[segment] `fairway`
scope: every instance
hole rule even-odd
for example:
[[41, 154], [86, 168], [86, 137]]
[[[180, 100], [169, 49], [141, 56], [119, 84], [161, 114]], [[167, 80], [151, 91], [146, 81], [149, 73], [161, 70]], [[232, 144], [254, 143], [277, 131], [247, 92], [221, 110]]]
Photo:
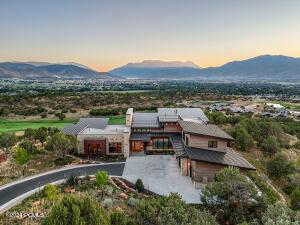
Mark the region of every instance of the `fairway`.
[[[0, 120], [0, 132], [9, 132], [22, 131], [26, 129], [27, 128], [31, 128], [35, 129], [41, 127], [53, 127], [62, 128], [66, 125], [70, 124], [75, 123], [79, 120], [77, 119], [68, 119], [60, 120], [40, 119], [38, 120]], [[109, 119], [110, 117], [109, 123], [110, 125], [117, 124], [124, 124], [125, 122], [125, 116], [123, 115], [119, 115], [117, 116], [108, 116]]]

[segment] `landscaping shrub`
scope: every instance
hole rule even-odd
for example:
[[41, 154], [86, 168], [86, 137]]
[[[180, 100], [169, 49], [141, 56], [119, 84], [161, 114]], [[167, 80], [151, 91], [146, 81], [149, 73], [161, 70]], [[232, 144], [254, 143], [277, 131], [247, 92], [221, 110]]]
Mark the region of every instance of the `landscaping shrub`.
[[131, 224], [131, 220], [129, 218], [124, 212], [120, 211], [114, 211], [116, 212], [112, 212], [110, 216], [111, 225], [127, 225]]
[[109, 180], [109, 177], [106, 171], [98, 171], [96, 174], [96, 185], [101, 188], [105, 185], [107, 185]]
[[14, 158], [17, 164], [22, 165], [26, 164], [30, 159], [31, 157], [29, 153], [23, 148], [19, 146], [15, 149], [14, 156]]
[[28, 140], [25, 140], [19, 144], [19, 146], [26, 150], [28, 153], [33, 154], [37, 153], [38, 152], [37, 148], [32, 142]]
[[138, 224], [164, 225], [212, 225], [217, 225], [217, 223], [214, 216], [207, 212], [198, 210], [182, 201], [180, 196], [172, 192], [168, 197], [164, 196], [160, 197], [151, 197], [146, 199], [142, 199], [136, 207]]
[[135, 187], [138, 192], [143, 192], [144, 190], [144, 185], [141, 179], [137, 179], [136, 184], [135, 182]]
[[70, 176], [69, 176], [66, 182], [67, 185], [72, 186], [78, 185], [79, 181], [79, 178], [76, 176], [72, 176], [74, 175]]
[[55, 133], [54, 135], [50, 137], [46, 144], [45, 149], [49, 151], [56, 152], [58, 156], [64, 157], [64, 156], [72, 151], [77, 148], [77, 141], [76, 137], [70, 136], [68, 136], [64, 134], [59, 132], [60, 133]]
[[110, 223], [109, 218], [106, 214], [103, 208], [95, 201], [88, 197], [82, 198], [77, 197], [72, 195], [68, 195], [63, 198], [60, 202], [53, 206], [50, 212], [43, 221], [41, 225], [109, 225]]
[[3, 149], [7, 150], [12, 147], [16, 144], [18, 139], [15, 134], [11, 133], [3, 133], [1, 134], [0, 132], [0, 148], [5, 148]]
[[54, 201], [58, 199], [59, 192], [60, 192], [57, 186], [52, 184], [47, 184], [44, 188], [43, 192], [45, 197], [50, 201]]

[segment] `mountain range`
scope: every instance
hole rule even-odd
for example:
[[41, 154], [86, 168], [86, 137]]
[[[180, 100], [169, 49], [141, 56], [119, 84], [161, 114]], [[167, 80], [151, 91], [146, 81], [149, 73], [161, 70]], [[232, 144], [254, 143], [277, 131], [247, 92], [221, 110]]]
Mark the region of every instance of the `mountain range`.
[[264, 55], [244, 60], [230, 62], [218, 67], [201, 68], [191, 62], [185, 63], [172, 63], [168, 62], [147, 60], [140, 63], [129, 63], [126, 65], [109, 71], [110, 74], [117, 75], [128, 78], [151, 79], [194, 79], [217, 80], [273, 80], [300, 80], [300, 58], [297, 58], [279, 55]]
[[0, 63], [0, 79], [14, 78], [21, 79], [117, 79], [121, 78], [136, 79], [151, 79], [158, 80], [162, 79], [201, 80], [207, 80], [256, 81], [264, 80], [275, 81], [300, 81], [300, 58], [278, 55], [264, 55], [244, 60], [230, 62], [218, 67], [212, 67], [202, 68], [189, 61], [184, 62], [176, 61], [147, 60], [137, 63], [129, 63], [123, 66], [114, 69], [108, 72], [98, 72], [78, 63], [71, 62], [54, 64], [46, 62], [8, 62]]
[[54, 64], [46, 62], [5, 62], [0, 64], [0, 79], [25, 79], [36, 80], [51, 79], [49, 80], [56, 79], [111, 79], [115, 77], [105, 72], [98, 72], [87, 67], [83, 65], [75, 63], [70, 63]]

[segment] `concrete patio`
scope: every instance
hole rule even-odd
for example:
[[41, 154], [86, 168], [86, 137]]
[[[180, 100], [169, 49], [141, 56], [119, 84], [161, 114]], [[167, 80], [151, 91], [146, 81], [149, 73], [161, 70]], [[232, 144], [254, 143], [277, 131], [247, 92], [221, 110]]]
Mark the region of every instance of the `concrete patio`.
[[138, 178], [141, 178], [146, 188], [158, 194], [164, 195], [168, 195], [172, 192], [177, 192], [182, 196], [183, 200], [189, 203], [200, 203], [200, 190], [195, 189], [194, 186], [189, 177], [182, 176], [180, 173], [179, 168], [175, 159], [174, 156], [166, 155], [148, 155], [146, 156], [134, 156], [127, 158], [123, 174], [123, 178], [124, 178], [134, 183]]

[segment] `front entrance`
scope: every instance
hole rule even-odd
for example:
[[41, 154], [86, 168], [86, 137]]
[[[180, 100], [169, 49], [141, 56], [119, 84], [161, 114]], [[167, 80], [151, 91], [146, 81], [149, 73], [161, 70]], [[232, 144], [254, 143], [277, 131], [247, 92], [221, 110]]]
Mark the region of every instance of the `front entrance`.
[[106, 155], [106, 140], [84, 140], [84, 153], [89, 156], [93, 156]]
[[144, 142], [140, 141], [131, 141], [131, 151], [134, 152], [140, 152], [144, 150]]

